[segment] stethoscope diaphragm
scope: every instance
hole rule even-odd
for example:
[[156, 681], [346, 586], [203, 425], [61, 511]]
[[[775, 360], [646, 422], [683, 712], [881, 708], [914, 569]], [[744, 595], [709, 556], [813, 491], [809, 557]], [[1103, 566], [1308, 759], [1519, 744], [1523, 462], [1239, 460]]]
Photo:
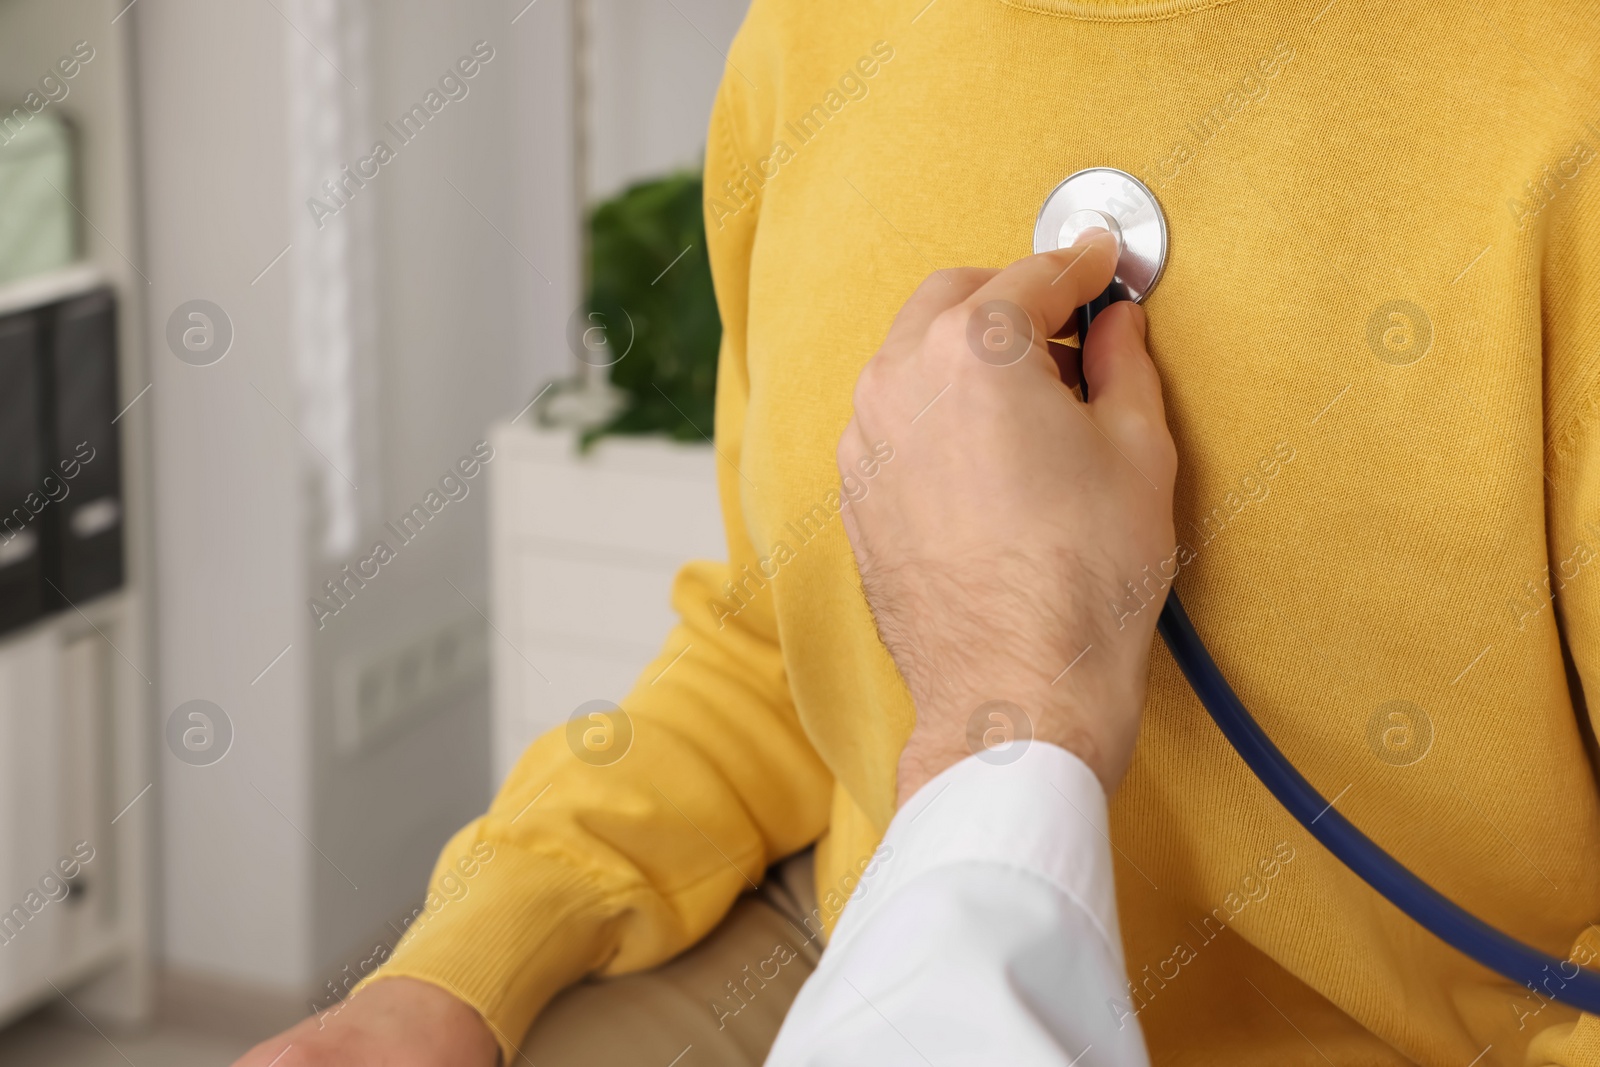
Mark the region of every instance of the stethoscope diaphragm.
[[1165, 216], [1152, 191], [1135, 177], [1116, 168], [1096, 167], [1075, 172], [1057, 185], [1045, 200], [1038, 215], [1032, 241], [1035, 254], [1070, 246], [1075, 236], [1094, 225], [1115, 233], [1120, 244], [1116, 274], [1104, 297], [1104, 304], [1123, 299], [1141, 303], [1160, 279], [1168, 252], [1168, 232]]

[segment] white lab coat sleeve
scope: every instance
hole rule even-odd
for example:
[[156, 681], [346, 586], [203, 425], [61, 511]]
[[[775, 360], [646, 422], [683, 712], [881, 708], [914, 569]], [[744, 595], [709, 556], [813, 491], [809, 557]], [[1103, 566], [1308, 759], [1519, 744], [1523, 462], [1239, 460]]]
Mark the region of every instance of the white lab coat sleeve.
[[1081, 760], [1055, 745], [1036, 742], [1005, 752], [985, 752], [985, 759], [1018, 755], [1003, 765], [972, 756], [931, 780], [899, 811], [849, 903], [818, 967], [799, 993], [767, 1060], [768, 1067], [929, 1067], [933, 1064], [1003, 1064], [1021, 1067], [1148, 1067], [1148, 1056], [1137, 1021], [1123, 1009], [1127, 983], [1116, 910], [1105, 795], [1099, 781]]

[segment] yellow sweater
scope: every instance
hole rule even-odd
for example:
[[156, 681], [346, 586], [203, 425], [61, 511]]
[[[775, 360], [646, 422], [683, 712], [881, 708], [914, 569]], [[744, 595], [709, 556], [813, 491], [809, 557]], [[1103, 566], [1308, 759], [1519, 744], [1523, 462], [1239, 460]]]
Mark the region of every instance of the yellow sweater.
[[[673, 592], [682, 620], [624, 705], [634, 736], [625, 757], [605, 767], [581, 761], [561, 730], [532, 745], [488, 812], [448, 844], [425, 921], [385, 969], [450, 987], [486, 1013], [508, 1049], [554, 991], [581, 977], [659, 964], [707, 933], [771, 862], [817, 842], [822, 919], [831, 922], [893, 813], [895, 767], [914, 712], [863, 601], [842, 524], [834, 453], [858, 372], [919, 280], [937, 266], [1002, 265], [1028, 252], [1036, 208], [1060, 178], [1094, 164], [1128, 169], [1155, 190], [1171, 223], [1171, 259], [1148, 316], [1180, 458], [1177, 526], [1193, 557], [1176, 582], [1224, 671], [1276, 741], [1342, 812], [1434, 886], [1482, 918], [1555, 955], [1600, 963], [1600, 826], [1593, 729], [1581, 692], [1600, 678], [1600, 6], [1590, 2], [1384, 4], [1368, 0], [757, 0], [732, 49], [710, 127], [705, 180], [710, 248], [724, 325], [716, 430], [730, 563], [686, 566]], [[1106, 1010], [1139, 1019], [1157, 1064], [1600, 1064], [1600, 1024], [1473, 965], [1410, 922], [1326, 854], [1269, 796], [1226, 745], [1158, 643], [1138, 753], [1112, 808], [1128, 984]], [[918, 447], [910, 425], [890, 448]]]

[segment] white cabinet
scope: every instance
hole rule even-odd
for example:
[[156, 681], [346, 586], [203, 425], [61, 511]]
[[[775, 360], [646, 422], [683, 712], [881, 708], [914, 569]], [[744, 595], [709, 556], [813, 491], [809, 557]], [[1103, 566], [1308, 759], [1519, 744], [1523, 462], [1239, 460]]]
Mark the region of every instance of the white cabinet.
[[496, 425], [490, 437], [497, 455], [490, 465], [490, 598], [494, 761], [496, 782], [502, 781], [529, 742], [593, 699], [620, 701], [658, 650], [675, 620], [669, 598], [674, 573], [687, 560], [727, 558], [715, 478], [715, 453], [709, 445], [686, 445], [660, 439], [607, 438], [580, 456], [572, 433], [535, 429], [521, 423]]
[[[141, 1015], [146, 998], [149, 955], [147, 913], [148, 807], [142, 681], [113, 666], [116, 647], [130, 644], [129, 595], [118, 592], [49, 618], [0, 641], [0, 1020], [10, 1019], [64, 989], [83, 1010], [124, 1021]], [[108, 980], [75, 990], [98, 976]]]
[[41, 878], [51, 874], [62, 844], [58, 831], [62, 804], [55, 780], [60, 733], [55, 712], [60, 685], [59, 650], [53, 633], [43, 630], [13, 641], [0, 652], [0, 835], [0, 1005], [21, 1003], [32, 995], [39, 976], [52, 974], [67, 902], [51, 899], [50, 885], [40, 886]]

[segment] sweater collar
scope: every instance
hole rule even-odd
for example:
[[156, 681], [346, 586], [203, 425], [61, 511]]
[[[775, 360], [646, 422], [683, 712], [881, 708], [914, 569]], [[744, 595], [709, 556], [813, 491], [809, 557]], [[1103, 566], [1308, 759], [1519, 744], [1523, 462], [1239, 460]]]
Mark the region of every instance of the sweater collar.
[[1028, 11], [1086, 21], [1118, 22], [1123, 21], [1153, 21], [1176, 17], [1198, 11], [1228, 5], [1238, 0], [1000, 0], [1009, 6]]

